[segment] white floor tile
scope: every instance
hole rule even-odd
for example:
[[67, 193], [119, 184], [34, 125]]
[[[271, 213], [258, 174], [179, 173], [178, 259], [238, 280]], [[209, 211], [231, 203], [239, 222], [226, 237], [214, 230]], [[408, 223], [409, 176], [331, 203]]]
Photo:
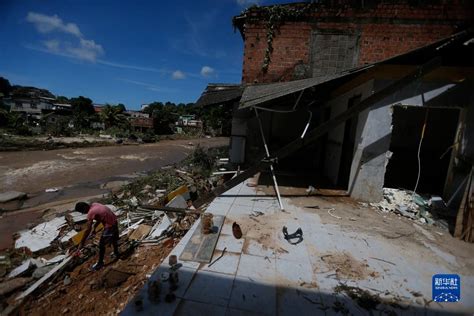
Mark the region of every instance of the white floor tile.
[[185, 299], [227, 307], [230, 296], [234, 280], [234, 276], [218, 273], [206, 271], [199, 271], [192, 281], [192, 282], [184, 296]]
[[234, 203], [231, 207], [228, 213], [228, 216], [236, 218], [250, 215], [252, 212], [253, 211], [251, 206], [241, 205], [237, 205]]
[[297, 262], [298, 261], [290, 261], [286, 260], [276, 259], [276, 268], [277, 282], [281, 284], [278, 285], [293, 286], [297, 287], [303, 284], [309, 285], [313, 283], [315, 284], [316, 279], [313, 275], [313, 269], [308, 259]]
[[260, 280], [243, 277], [236, 277], [233, 288], [229, 304], [229, 308], [237, 308], [240, 310], [248, 311], [256, 313], [260, 315], [276, 315], [276, 289], [274, 285], [270, 283], [262, 282]]
[[216, 247], [216, 250], [220, 250], [222, 251], [225, 247], [227, 252], [241, 253], [242, 251], [243, 246], [244, 242], [244, 239], [237, 239], [233, 236], [231, 231], [231, 234], [225, 234], [221, 233], [218, 240]]
[[253, 279], [257, 279], [264, 280], [270, 282], [274, 282], [276, 267], [275, 260], [273, 259], [250, 255], [242, 254], [240, 259], [239, 266], [237, 271], [237, 275], [243, 277], [247, 277]]
[[256, 256], [267, 257], [273, 260], [275, 257], [275, 251], [273, 247], [264, 245], [260, 243], [255, 239], [250, 238], [246, 238], [243, 252], [244, 254]]
[[[179, 316], [187, 316], [191, 315], [196, 316], [210, 316], [208, 315], [224, 316], [226, 313], [226, 307], [219, 306], [208, 304], [190, 301], [191, 300], [183, 300], [177, 309], [174, 315]], [[161, 314], [156, 315], [162, 315]]]
[[222, 251], [216, 250], [211, 261], [212, 265], [205, 264], [202, 270], [234, 275], [236, 274], [240, 257], [240, 253], [238, 254], [226, 251], [221, 258], [214, 262], [218, 258], [222, 255]]

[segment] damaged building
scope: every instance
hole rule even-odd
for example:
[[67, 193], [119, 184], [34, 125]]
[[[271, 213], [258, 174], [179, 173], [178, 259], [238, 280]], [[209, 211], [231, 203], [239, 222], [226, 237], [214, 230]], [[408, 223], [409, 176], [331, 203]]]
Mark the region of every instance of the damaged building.
[[347, 190], [351, 196], [362, 201], [377, 202], [383, 199], [383, 187], [402, 188], [441, 196], [447, 201], [453, 198], [453, 205], [459, 205], [462, 196], [459, 187], [471, 171], [474, 148], [473, 129], [474, 116], [472, 87], [473, 59], [472, 31], [469, 24], [472, 17], [472, 8], [470, 4], [448, 1], [417, 4], [401, 1], [377, 4], [361, 1], [332, 4], [301, 3], [276, 6], [250, 8], [233, 19], [234, 25], [241, 33], [244, 43], [241, 95], [221, 101], [234, 106], [230, 157], [235, 164], [251, 164], [261, 159], [263, 145], [261, 131], [266, 140], [271, 158], [279, 162], [274, 166], [281, 179], [293, 185], [314, 186]]

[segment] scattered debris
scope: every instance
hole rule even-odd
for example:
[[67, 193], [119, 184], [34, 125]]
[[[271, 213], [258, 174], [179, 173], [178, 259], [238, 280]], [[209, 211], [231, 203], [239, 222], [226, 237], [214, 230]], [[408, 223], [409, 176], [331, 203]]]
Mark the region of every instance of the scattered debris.
[[[92, 273], [89, 268], [97, 259], [98, 243], [103, 225], [98, 225], [93, 233], [89, 235], [86, 247], [80, 253], [74, 250], [83, 237], [87, 223], [87, 216], [78, 212], [68, 211], [37, 225], [30, 229], [17, 233], [14, 252], [0, 256], [0, 279], [8, 275], [8, 288], [2, 289], [2, 308], [13, 310], [21, 304], [27, 314], [37, 314], [39, 310], [47, 310], [54, 314], [75, 312], [85, 314], [100, 314], [104, 312], [104, 305], [123, 307], [125, 302], [134, 295], [141, 285], [150, 277], [152, 272], [168, 254], [205, 210], [194, 208], [192, 201], [209, 192], [223, 181], [224, 175], [211, 175], [218, 163], [215, 159], [216, 150], [195, 149], [199, 152], [193, 154], [178, 166], [170, 166], [129, 182], [112, 181], [102, 187], [111, 191], [98, 202], [106, 205], [118, 216], [120, 236], [119, 245], [122, 260], [109, 259], [106, 253], [105, 269]], [[177, 263], [171, 267], [167, 281], [170, 286], [170, 291], [164, 299], [171, 302], [177, 298], [173, 292], [178, 286], [178, 270], [181, 264]], [[77, 298], [86, 296], [105, 302], [100, 306], [76, 303]], [[151, 297], [159, 299], [161, 282], [149, 283]], [[219, 232], [224, 220], [223, 216], [217, 216], [211, 224], [210, 231]], [[6, 200], [25, 198], [25, 194], [7, 192], [1, 196]], [[217, 241], [218, 234], [208, 234], [216, 240], [206, 240], [210, 250], [209, 263]], [[114, 288], [122, 285], [123, 288], [107, 294], [96, 290]], [[206, 250], [196, 253], [203, 258], [207, 256]], [[61, 188], [49, 188], [47, 192], [57, 192]], [[26, 286], [30, 286], [23, 292], [18, 292]]]
[[143, 239], [148, 236], [152, 228], [151, 226], [145, 224], [141, 224], [130, 234], [129, 239], [130, 240], [135, 240], [139, 241]]
[[[294, 245], [298, 244], [303, 241], [303, 232], [301, 228], [298, 228], [294, 233], [290, 234], [288, 233], [287, 228], [286, 226], [283, 226], [282, 232], [283, 232], [285, 240], [287, 240], [290, 244]], [[297, 239], [296, 241], [292, 241], [293, 239]]]
[[242, 231], [239, 225], [235, 222], [234, 222], [232, 226], [232, 228], [233, 236], [237, 239], [243, 238], [242, 237]]
[[344, 252], [340, 253], [336, 252], [337, 253], [329, 253], [325, 255], [321, 256], [322, 261], [327, 265], [329, 269], [334, 270], [338, 279], [362, 280], [371, 277], [378, 277], [379, 273], [370, 269], [368, 264], [364, 261], [360, 261], [354, 258], [350, 253]]
[[384, 199], [378, 203], [370, 203], [370, 206], [375, 207], [383, 212], [391, 212], [419, 222], [423, 224], [435, 225], [447, 229], [448, 225], [446, 219], [438, 215], [442, 215], [446, 216], [447, 206], [439, 196], [433, 196], [427, 199], [420, 195], [406, 190], [385, 188], [383, 190]]
[[27, 194], [23, 192], [13, 191], [8, 191], [6, 192], [0, 193], [0, 203], [6, 203], [15, 200], [21, 200], [26, 198], [27, 196]]
[[64, 217], [56, 217], [50, 221], [43, 223], [39, 224], [33, 228], [29, 230], [25, 231], [19, 233], [20, 237], [15, 241], [15, 248], [20, 248], [24, 247], [28, 248], [32, 252], [36, 252], [44, 249], [50, 246], [52, 241], [53, 241], [57, 238], [59, 233], [59, 229], [65, 225], [66, 221]]
[[22, 288], [34, 279], [30, 277], [26, 277], [24, 278], [20, 277], [18, 278], [14, 278], [0, 283], [0, 297], [8, 294], [14, 291]]
[[333, 211], [336, 209], [332, 208], [331, 209], [327, 209], [329, 210], [327, 211], [329, 215], [335, 218], [340, 220], [341, 219], [343, 218], [332, 214], [331, 211]]
[[52, 193], [57, 192], [61, 189], [59, 188], [58, 188], [54, 187], [56, 188], [51, 188], [45, 189], [46, 194], [47, 193]]

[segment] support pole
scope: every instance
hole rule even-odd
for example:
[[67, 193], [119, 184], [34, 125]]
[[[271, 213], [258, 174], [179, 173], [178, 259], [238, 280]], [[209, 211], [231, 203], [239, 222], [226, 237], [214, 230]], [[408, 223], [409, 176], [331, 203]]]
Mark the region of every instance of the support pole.
[[[264, 146], [267, 158], [270, 159], [270, 153], [266, 141], [264, 133], [262, 124], [260, 118], [258, 114], [258, 109], [254, 108], [257, 120], [258, 120], [260, 132]], [[274, 170], [273, 163], [270, 163], [270, 169], [272, 176], [274, 184], [275, 189], [280, 207], [280, 208], [283, 212], [284, 208], [281, 198], [277, 181], [276, 176]]]

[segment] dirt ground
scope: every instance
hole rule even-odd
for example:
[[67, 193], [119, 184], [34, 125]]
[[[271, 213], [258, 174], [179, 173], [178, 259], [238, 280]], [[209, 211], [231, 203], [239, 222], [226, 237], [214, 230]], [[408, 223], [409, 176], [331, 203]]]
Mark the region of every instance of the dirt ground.
[[[97, 261], [96, 255], [74, 269], [69, 275], [71, 282], [68, 286], [63, 280], [59, 280], [47, 290], [41, 292], [23, 306], [22, 310], [25, 315], [115, 315], [119, 313], [129, 301], [145, 283], [148, 277], [169, 253], [174, 246], [179, 240], [173, 242], [150, 246], [139, 246], [129, 259], [106, 263], [104, 268], [96, 272], [92, 272], [88, 269]], [[103, 280], [107, 280], [107, 276], [112, 271], [118, 271], [130, 275], [126, 281], [118, 285], [101, 285]]]

